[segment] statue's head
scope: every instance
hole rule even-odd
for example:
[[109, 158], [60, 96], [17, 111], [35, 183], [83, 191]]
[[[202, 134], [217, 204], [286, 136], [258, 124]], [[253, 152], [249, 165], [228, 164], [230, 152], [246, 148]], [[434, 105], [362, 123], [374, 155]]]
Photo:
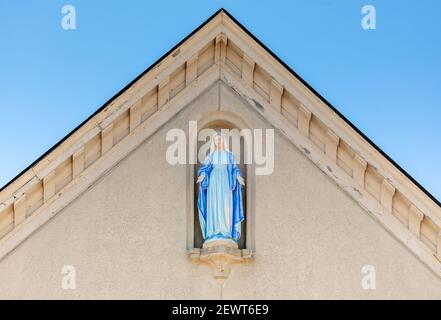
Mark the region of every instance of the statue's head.
[[224, 139], [222, 135], [217, 134], [217, 135], [214, 136], [214, 142], [216, 150], [223, 150], [224, 148], [224, 141], [223, 141]]
[[211, 139], [211, 151], [227, 150], [226, 142], [225, 138], [222, 134], [218, 133], [217, 133], [213, 135]]

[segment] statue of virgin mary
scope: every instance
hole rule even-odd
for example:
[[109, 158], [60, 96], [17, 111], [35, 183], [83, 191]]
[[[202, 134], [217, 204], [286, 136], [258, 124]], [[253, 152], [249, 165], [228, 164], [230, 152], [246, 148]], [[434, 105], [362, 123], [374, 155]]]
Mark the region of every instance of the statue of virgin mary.
[[205, 242], [213, 240], [230, 240], [239, 241], [241, 234], [241, 223], [244, 219], [242, 200], [242, 186], [245, 185], [244, 180], [241, 176], [239, 167], [235, 161], [233, 153], [227, 149], [225, 138], [221, 134], [217, 133], [211, 139], [211, 145], [209, 154], [199, 169], [197, 183], [199, 184], [198, 203], [198, 208], [200, 225]]

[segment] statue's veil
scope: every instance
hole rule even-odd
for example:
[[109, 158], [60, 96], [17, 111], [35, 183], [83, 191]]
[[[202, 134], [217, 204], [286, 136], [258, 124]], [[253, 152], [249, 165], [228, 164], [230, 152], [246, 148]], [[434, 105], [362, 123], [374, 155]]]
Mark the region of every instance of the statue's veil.
[[216, 137], [220, 137], [222, 138], [223, 146], [225, 151], [229, 151], [228, 148], [227, 138], [223, 134], [219, 133], [215, 133], [211, 138], [210, 150], [210, 154], [214, 152], [216, 149], [215, 143], [215, 139]]

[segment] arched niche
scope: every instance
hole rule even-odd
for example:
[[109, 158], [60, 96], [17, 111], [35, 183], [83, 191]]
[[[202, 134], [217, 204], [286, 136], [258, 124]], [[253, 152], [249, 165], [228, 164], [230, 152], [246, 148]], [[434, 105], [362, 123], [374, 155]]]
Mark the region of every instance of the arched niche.
[[[255, 200], [255, 190], [254, 165], [245, 163], [244, 159], [247, 149], [252, 147], [246, 145], [246, 139], [240, 136], [240, 162], [238, 164], [246, 184], [243, 190], [243, 201], [245, 220], [242, 224], [241, 238], [239, 244], [239, 249], [249, 249], [255, 252], [254, 230]], [[196, 183], [197, 173], [200, 163], [188, 165], [187, 172], [187, 249], [200, 248], [202, 247], [203, 240], [200, 228], [197, 207], [198, 186]], [[243, 129], [249, 129], [245, 122], [236, 115], [229, 112], [216, 112], [205, 115], [197, 120], [198, 131], [198, 135], [201, 130], [209, 128], [219, 132], [222, 129], [233, 130], [234, 133], [241, 133]], [[189, 152], [193, 153], [194, 158], [196, 159], [198, 150], [206, 141], [199, 142]], [[238, 161], [237, 151], [231, 149], [235, 154], [236, 161]]]

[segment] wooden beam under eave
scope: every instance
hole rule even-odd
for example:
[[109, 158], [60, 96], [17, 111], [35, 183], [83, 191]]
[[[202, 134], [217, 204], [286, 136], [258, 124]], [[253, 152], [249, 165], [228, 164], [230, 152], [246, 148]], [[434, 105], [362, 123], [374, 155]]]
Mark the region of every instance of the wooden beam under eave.
[[357, 154], [354, 156], [353, 163], [353, 176], [354, 180], [359, 187], [363, 189], [364, 189], [365, 183], [365, 177], [367, 166], [367, 162], [364, 158]]
[[165, 105], [166, 104], [167, 104], [170, 98], [170, 77], [166, 77], [158, 86], [158, 107], [159, 109]]
[[299, 108], [298, 117], [298, 128], [301, 133], [307, 137], [309, 137], [309, 130], [312, 114], [302, 103]]
[[102, 154], [103, 154], [110, 150], [113, 146], [113, 123], [112, 123], [102, 130], [101, 135], [101, 150]]
[[129, 128], [130, 132], [133, 132], [137, 126], [138, 127], [141, 123], [141, 115], [142, 99], [141, 99], [133, 105], [129, 110]]
[[23, 195], [16, 199], [15, 199], [13, 207], [14, 213], [14, 227], [15, 227], [25, 220], [26, 216], [26, 194], [23, 194]]
[[337, 160], [337, 152], [338, 146], [340, 139], [332, 130], [328, 129], [326, 133], [325, 148], [325, 152], [328, 157], [334, 162], [338, 161]]
[[193, 81], [197, 78], [198, 55], [198, 53], [195, 53], [186, 63], [186, 86], [187, 86]]
[[253, 86], [254, 76], [255, 62], [245, 53], [243, 53], [242, 68], [242, 78], [246, 84], [252, 87]]
[[281, 105], [283, 90], [284, 90], [282, 85], [274, 79], [271, 79], [270, 96], [270, 104], [279, 112], [281, 112]]
[[424, 219], [424, 215], [415, 205], [411, 204], [409, 208], [409, 229], [411, 233], [415, 235], [418, 239], [420, 238], [421, 224], [422, 220]]
[[46, 202], [52, 197], [55, 195], [55, 171], [51, 171], [48, 175], [43, 178], [43, 201]]
[[393, 205], [393, 199], [395, 192], [395, 188], [390, 182], [385, 179], [384, 179], [382, 183], [381, 188], [380, 201], [382, 205], [387, 211], [387, 212], [392, 213]]
[[84, 147], [82, 147], [72, 155], [72, 173], [73, 179], [74, 179], [80, 175], [84, 170], [85, 166], [85, 162]]
[[226, 52], [227, 40], [227, 36], [223, 32], [216, 36], [215, 45], [215, 63], [219, 63], [219, 62], [223, 64], [226, 62]]
[[436, 254], [438, 259], [441, 260], [441, 229], [439, 232], [438, 230], [436, 245]]

